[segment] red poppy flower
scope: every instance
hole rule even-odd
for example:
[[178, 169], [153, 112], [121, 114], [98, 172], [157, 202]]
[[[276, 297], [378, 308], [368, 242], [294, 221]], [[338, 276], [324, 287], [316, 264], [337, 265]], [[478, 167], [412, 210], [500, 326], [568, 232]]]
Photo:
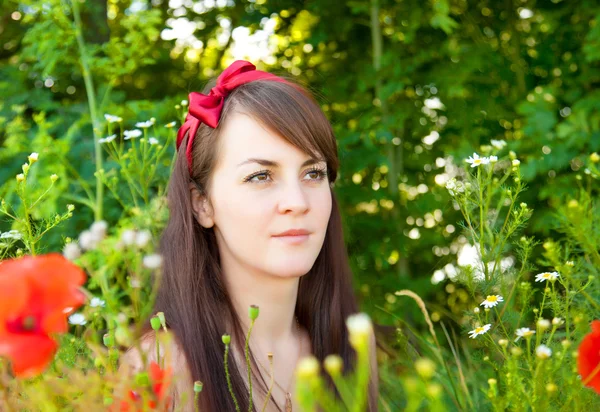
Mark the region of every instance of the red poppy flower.
[[[172, 368], [161, 369], [159, 365], [153, 361], [149, 365], [150, 369], [151, 399], [148, 400], [146, 404], [150, 410], [156, 410], [158, 404], [162, 402], [164, 406], [164, 411], [169, 410], [171, 401], [171, 397], [167, 395], [171, 381], [172, 373]], [[134, 407], [133, 411], [137, 412], [145, 410], [144, 407], [143, 397], [140, 393], [129, 389], [128, 395], [129, 401], [121, 400], [119, 410], [121, 412], [130, 412]]]
[[35, 257], [29, 256], [0, 262], [0, 355], [8, 358], [11, 362], [14, 375], [18, 377], [32, 377], [42, 372], [51, 361], [57, 348], [57, 343], [49, 334], [56, 333], [63, 333], [68, 330], [67, 315], [83, 303], [85, 298], [79, 287], [84, 284], [86, 277], [83, 270], [59, 254], [54, 253]]
[[600, 395], [600, 320], [594, 320], [591, 325], [592, 332], [585, 336], [578, 349], [578, 369], [584, 385], [592, 388]]

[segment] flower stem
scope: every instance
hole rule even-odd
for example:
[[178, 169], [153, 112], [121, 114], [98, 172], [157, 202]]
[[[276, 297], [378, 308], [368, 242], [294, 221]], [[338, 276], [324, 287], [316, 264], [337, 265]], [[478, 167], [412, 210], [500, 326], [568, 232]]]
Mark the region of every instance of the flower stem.
[[96, 94], [90, 70], [85, 42], [82, 34], [81, 27], [82, 27], [79, 6], [77, 0], [71, 0], [75, 26], [75, 32], [80, 54], [80, 61], [82, 69], [82, 75], [84, 80], [92, 124], [94, 140], [94, 145], [96, 169], [96, 204], [94, 210], [94, 217], [96, 221], [102, 220], [103, 212], [103, 199], [104, 187], [99, 172], [103, 167], [103, 161], [102, 152], [99, 141], [100, 137], [99, 135], [100, 125], [98, 121], [97, 112]]
[[240, 412], [240, 408], [234, 392], [232, 386], [228, 366], [228, 365], [229, 343], [225, 345], [224, 362], [224, 366], [225, 370], [228, 389], [231, 396], [235, 405], [236, 412]]
[[251, 364], [249, 356], [249, 343], [251, 332], [253, 328], [255, 320], [251, 319], [250, 326], [246, 337], [245, 346], [245, 357], [247, 365], [248, 374], [249, 394], [249, 401], [248, 412], [252, 412], [253, 408], [252, 387], [252, 373]]

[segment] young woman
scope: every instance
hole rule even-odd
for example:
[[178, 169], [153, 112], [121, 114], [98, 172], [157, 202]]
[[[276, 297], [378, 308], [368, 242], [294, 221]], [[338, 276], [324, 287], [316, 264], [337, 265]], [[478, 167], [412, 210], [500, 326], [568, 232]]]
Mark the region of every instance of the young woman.
[[[248, 61], [236, 61], [219, 76], [215, 86], [202, 93], [190, 93], [188, 118], [178, 133], [178, 150], [168, 194], [170, 217], [161, 239], [160, 250], [163, 257], [163, 274], [154, 311], [164, 311], [168, 327], [177, 340], [172, 349], [176, 381], [174, 391], [175, 399], [183, 392], [190, 393], [195, 379], [204, 383], [199, 408], [204, 411], [236, 411], [228, 390], [223, 363], [222, 334], [231, 334], [230, 378], [242, 412], [248, 409], [247, 371], [244, 356], [244, 339], [249, 327], [248, 309], [251, 304], [259, 306], [260, 314], [252, 331], [251, 346], [254, 410], [260, 410], [266, 395], [269, 379], [268, 352], [273, 354], [275, 380], [268, 411], [300, 410], [294, 395], [294, 368], [301, 357], [312, 355], [322, 361], [328, 354], [339, 354], [348, 369], [354, 363], [355, 353], [349, 344], [345, 320], [357, 310], [338, 206], [332, 189], [339, 167], [336, 141], [330, 124], [316, 102], [306, 90], [289, 80], [258, 70]], [[371, 411], [376, 410], [377, 370], [373, 355], [369, 402]], [[142, 344], [151, 358], [154, 345], [147, 337]], [[193, 410], [193, 402], [187, 402], [184, 410]], [[135, 363], [135, 354], [127, 354], [128, 361]], [[372, 337], [371, 352], [376, 351]]]

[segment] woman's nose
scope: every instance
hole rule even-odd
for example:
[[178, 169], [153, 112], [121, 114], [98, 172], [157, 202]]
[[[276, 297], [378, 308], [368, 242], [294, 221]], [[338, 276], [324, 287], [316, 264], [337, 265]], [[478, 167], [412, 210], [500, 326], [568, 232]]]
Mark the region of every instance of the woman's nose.
[[300, 182], [295, 182], [293, 183], [286, 183], [281, 192], [278, 209], [280, 213], [287, 213], [304, 214], [309, 208], [309, 204], [305, 190]]

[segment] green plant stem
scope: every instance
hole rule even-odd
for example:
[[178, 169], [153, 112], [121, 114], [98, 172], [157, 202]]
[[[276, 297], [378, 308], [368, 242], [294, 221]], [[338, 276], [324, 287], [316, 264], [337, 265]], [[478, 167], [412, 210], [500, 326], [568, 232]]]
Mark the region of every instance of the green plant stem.
[[224, 362], [224, 366], [226, 375], [226, 379], [229, 392], [232, 398], [235, 405], [236, 412], [240, 412], [240, 408], [231, 383], [231, 380], [229, 372], [228, 363], [229, 345], [227, 344], [225, 345]]
[[94, 87], [93, 80], [89, 66], [87, 51], [85, 42], [81, 30], [82, 26], [79, 7], [78, 0], [71, 0], [75, 26], [75, 32], [80, 55], [80, 61], [82, 69], [82, 75], [84, 80], [92, 124], [94, 140], [94, 145], [96, 169], [96, 204], [94, 210], [94, 217], [96, 221], [102, 220], [103, 216], [103, 200], [104, 188], [99, 173], [103, 168], [103, 161], [102, 152], [99, 141], [100, 137], [99, 135], [100, 125], [98, 118], [96, 98], [96, 92]]
[[249, 342], [251, 334], [255, 321], [256, 320], [252, 319], [250, 325], [246, 338], [245, 345], [245, 356], [247, 367], [248, 374], [249, 392], [249, 401], [248, 412], [252, 412], [253, 408], [253, 402], [252, 393], [253, 395], [252, 386], [252, 372], [250, 359], [249, 354]]

